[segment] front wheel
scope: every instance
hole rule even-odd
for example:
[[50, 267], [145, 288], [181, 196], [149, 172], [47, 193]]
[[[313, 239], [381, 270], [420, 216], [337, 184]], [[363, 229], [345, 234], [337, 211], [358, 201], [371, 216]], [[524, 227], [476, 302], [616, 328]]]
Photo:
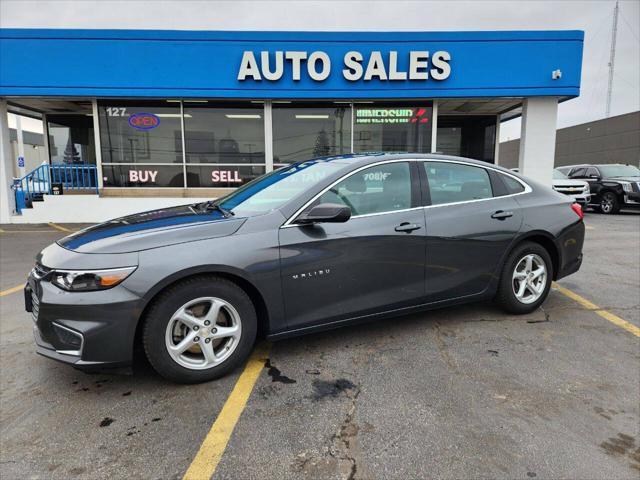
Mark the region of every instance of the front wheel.
[[534, 311], [542, 304], [548, 295], [553, 277], [553, 269], [550, 256], [546, 249], [537, 243], [527, 242], [516, 247], [506, 260], [501, 276], [496, 301], [507, 312], [517, 314], [526, 314]]
[[209, 276], [185, 280], [163, 292], [150, 308], [145, 320], [143, 335], [145, 351], [150, 362], [156, 371], [165, 378], [180, 383], [198, 383], [218, 378], [230, 372], [246, 360], [256, 339], [257, 321], [255, 309], [251, 300], [241, 288], [228, 280], [213, 276]]
[[603, 214], [615, 214], [620, 211], [620, 207], [617, 196], [612, 192], [605, 192], [601, 197], [599, 208]]

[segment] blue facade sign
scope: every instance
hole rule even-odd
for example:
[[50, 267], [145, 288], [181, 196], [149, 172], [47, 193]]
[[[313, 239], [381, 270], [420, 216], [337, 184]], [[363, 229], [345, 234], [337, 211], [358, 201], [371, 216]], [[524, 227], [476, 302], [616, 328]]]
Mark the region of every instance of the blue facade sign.
[[416, 32], [232, 32], [105, 30], [0, 29], [0, 95], [168, 97], [247, 98], [327, 98], [332, 99], [486, 97], [507, 96], [553, 96], [570, 97], [579, 95], [584, 33], [580, 31]]

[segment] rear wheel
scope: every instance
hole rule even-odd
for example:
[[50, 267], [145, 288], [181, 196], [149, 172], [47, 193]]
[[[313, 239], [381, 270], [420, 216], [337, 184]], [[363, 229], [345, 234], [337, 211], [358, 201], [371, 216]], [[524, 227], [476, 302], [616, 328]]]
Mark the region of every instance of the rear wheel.
[[519, 314], [529, 313], [537, 309], [544, 301], [548, 295], [553, 275], [551, 258], [546, 249], [537, 243], [531, 242], [525, 242], [514, 249], [505, 263], [501, 276], [496, 301], [501, 307], [510, 313]]
[[248, 356], [256, 338], [257, 324], [256, 312], [251, 300], [242, 289], [230, 281], [214, 276], [206, 276], [187, 280], [169, 288], [154, 303], [147, 314], [143, 335], [145, 351], [150, 362], [156, 371], [166, 378], [179, 383], [198, 383], [221, 377], [239, 366]]
[[606, 192], [601, 195], [601, 201], [600, 199], [599, 209], [602, 213], [607, 214], [615, 214], [620, 211], [620, 207], [617, 196], [612, 192]]

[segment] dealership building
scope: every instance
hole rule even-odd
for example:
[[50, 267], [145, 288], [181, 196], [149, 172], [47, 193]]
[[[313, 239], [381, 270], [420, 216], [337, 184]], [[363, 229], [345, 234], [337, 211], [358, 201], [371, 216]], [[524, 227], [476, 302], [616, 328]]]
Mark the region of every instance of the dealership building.
[[[261, 32], [132, 30], [0, 29], [1, 222], [94, 222], [142, 209], [185, 203], [185, 196], [196, 199], [217, 197], [280, 166], [315, 157], [374, 151], [440, 152], [500, 164], [499, 123], [522, 115], [522, 131], [517, 163], [522, 174], [549, 184], [553, 169], [558, 103], [579, 96], [584, 34], [580, 31], [366, 32]], [[7, 111], [43, 121], [44, 154], [31, 162], [11, 149]]]

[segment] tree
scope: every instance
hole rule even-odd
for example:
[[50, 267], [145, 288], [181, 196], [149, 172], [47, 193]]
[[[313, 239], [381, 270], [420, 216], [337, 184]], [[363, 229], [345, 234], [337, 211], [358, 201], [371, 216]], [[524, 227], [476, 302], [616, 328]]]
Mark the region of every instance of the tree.
[[316, 138], [314, 147], [313, 152], [313, 156], [316, 157], [326, 156], [330, 154], [330, 149], [329, 140], [326, 132], [324, 126], [318, 134]]
[[81, 163], [80, 155], [72, 141], [71, 136], [69, 136], [67, 144], [64, 151], [63, 158], [64, 163]]

